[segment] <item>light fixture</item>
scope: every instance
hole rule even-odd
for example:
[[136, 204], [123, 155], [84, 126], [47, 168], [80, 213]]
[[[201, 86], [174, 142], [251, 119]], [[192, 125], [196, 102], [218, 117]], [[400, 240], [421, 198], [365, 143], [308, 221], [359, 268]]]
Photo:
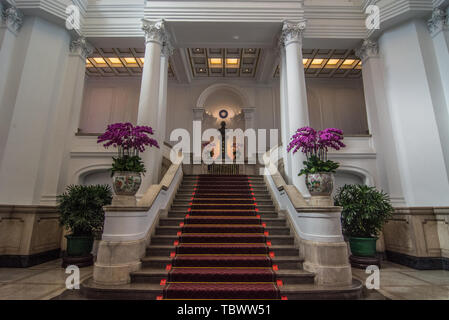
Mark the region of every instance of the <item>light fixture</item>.
[[131, 57], [125, 57], [124, 59], [127, 64], [135, 64], [137, 63], [135, 58]]
[[226, 58], [226, 65], [229, 67], [238, 67], [239, 65], [239, 59], [237, 58]]
[[103, 58], [99, 57], [96, 57], [92, 59], [98, 64], [106, 64], [105, 60]]
[[210, 58], [209, 61], [210, 64], [213, 65], [221, 65], [222, 63], [222, 58]]
[[352, 65], [355, 61], [354, 59], [346, 59], [343, 63], [343, 65], [348, 66], [348, 65]]
[[302, 59], [303, 65], [306, 65], [308, 63], [309, 59]]
[[139, 58], [139, 60], [140, 60], [142, 64], [144, 64], [145, 58]]
[[329, 59], [327, 63], [327, 65], [337, 65], [340, 60], [341, 59]]
[[121, 62], [119, 58], [111, 57], [112, 58], [108, 58], [108, 59], [111, 64], [116, 64], [117, 66], [117, 64], [121, 65]]
[[324, 59], [313, 59], [312, 64], [313, 65], [321, 65], [323, 63]]

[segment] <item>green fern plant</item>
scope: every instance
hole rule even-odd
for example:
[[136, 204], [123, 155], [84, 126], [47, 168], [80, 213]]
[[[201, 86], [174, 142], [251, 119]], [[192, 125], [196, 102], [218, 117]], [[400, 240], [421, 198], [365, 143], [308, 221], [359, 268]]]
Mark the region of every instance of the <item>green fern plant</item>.
[[79, 236], [88, 236], [95, 235], [103, 230], [104, 216], [103, 206], [111, 204], [112, 198], [111, 188], [107, 185], [92, 185], [88, 186], [78, 185], [69, 185], [64, 193], [57, 197], [58, 208], [60, 213], [60, 223], [64, 226], [72, 231], [72, 235]]
[[343, 207], [341, 219], [342, 223], [343, 233], [348, 236], [355, 237], [361, 237], [366, 238], [377, 237], [387, 219], [391, 217], [394, 211], [388, 195], [382, 191], [379, 191], [374, 187], [363, 185], [343, 185], [337, 192], [334, 198], [335, 205]]

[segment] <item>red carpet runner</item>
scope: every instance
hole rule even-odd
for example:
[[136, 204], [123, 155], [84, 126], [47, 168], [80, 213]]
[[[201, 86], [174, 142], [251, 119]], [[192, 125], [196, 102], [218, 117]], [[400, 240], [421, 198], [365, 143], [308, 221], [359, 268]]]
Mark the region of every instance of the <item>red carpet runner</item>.
[[167, 267], [169, 277], [160, 281], [163, 286], [163, 299], [281, 299], [278, 285], [283, 285], [276, 277], [274, 270], [278, 267], [272, 264], [270, 248], [267, 239], [268, 233], [261, 221], [252, 187], [251, 181], [248, 176], [224, 176], [200, 175], [195, 182], [195, 186], [188, 211], [178, 233], [178, 239], [174, 243], [176, 251], [171, 253], [172, 261]]

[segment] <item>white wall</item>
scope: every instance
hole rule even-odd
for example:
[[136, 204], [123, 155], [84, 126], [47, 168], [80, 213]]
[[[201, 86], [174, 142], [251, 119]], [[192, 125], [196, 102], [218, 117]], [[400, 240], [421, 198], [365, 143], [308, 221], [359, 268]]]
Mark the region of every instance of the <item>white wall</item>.
[[81, 132], [94, 133], [99, 133], [104, 131], [108, 124], [119, 122], [130, 122], [135, 124], [137, 119], [137, 113], [139, 98], [141, 77], [129, 78], [116, 78], [112, 79], [104, 78], [92, 78], [86, 79], [84, 93], [82, 113], [79, 128]]
[[366, 114], [366, 110], [362, 79], [321, 79], [307, 78], [306, 83], [308, 99], [309, 115], [310, 123], [314, 128], [321, 129], [332, 127], [340, 128], [347, 134], [368, 134], [369, 132]]
[[[199, 96], [206, 88], [216, 83], [229, 83], [237, 86], [247, 95], [250, 105], [239, 105], [238, 97], [234, 98], [224, 91], [206, 101], [209, 111], [218, 110], [220, 105], [235, 110], [245, 107], [255, 107], [255, 128], [271, 129], [280, 128], [279, 107], [279, 84], [277, 80], [270, 84], [258, 84], [253, 81], [217, 79], [219, 80], [196, 80], [189, 84], [181, 84], [168, 82], [166, 141], [171, 131], [177, 128], [185, 128], [191, 132], [193, 117], [192, 109], [196, 107]], [[335, 127], [342, 128], [346, 134], [368, 134], [362, 79], [307, 79], [306, 83], [308, 92], [309, 110], [311, 125], [317, 128]], [[140, 78], [113, 78], [101, 79], [91, 78], [86, 80], [83, 108], [79, 128], [86, 133], [98, 133], [103, 131], [107, 124], [122, 121], [136, 123], [140, 86]], [[236, 126], [241, 128], [241, 123]]]

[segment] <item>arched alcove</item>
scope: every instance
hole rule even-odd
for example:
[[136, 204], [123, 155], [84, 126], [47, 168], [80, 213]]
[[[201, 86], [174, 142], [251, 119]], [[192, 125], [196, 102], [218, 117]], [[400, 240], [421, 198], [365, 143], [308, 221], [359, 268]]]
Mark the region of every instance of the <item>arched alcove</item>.
[[[222, 121], [226, 121], [226, 127], [230, 129], [236, 129], [238, 128], [245, 129], [244, 119], [242, 109], [248, 106], [248, 98], [245, 92], [238, 87], [228, 84], [215, 84], [210, 86], [203, 91], [199, 97], [197, 103], [197, 108], [205, 110], [202, 124], [203, 128], [219, 128]], [[219, 115], [222, 110], [226, 111], [227, 116], [223, 118]]]

